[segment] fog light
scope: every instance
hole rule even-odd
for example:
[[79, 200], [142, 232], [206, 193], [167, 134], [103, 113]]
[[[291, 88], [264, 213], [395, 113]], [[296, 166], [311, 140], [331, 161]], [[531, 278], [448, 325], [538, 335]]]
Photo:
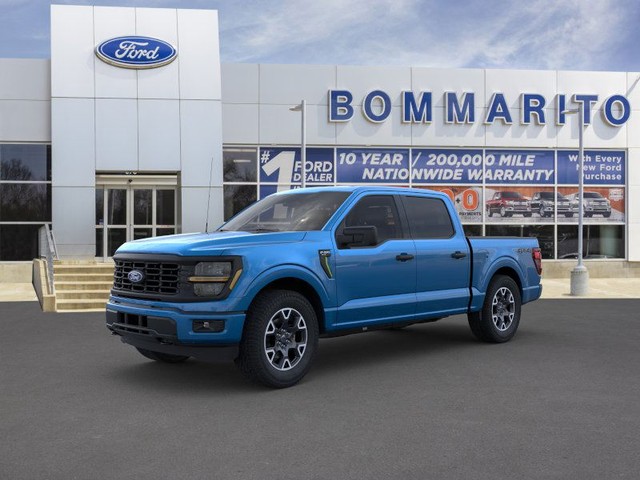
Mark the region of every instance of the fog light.
[[194, 320], [192, 323], [192, 329], [194, 333], [215, 333], [222, 332], [225, 327], [225, 320]]
[[194, 285], [194, 293], [199, 296], [216, 296], [220, 294], [224, 287], [225, 283], [199, 283]]

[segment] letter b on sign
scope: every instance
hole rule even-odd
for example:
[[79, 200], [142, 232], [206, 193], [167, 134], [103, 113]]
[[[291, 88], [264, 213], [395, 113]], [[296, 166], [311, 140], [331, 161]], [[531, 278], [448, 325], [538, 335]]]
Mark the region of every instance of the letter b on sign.
[[342, 90], [329, 90], [329, 122], [345, 122], [350, 120], [353, 116], [354, 111], [351, 103], [353, 100], [353, 96], [350, 91]]

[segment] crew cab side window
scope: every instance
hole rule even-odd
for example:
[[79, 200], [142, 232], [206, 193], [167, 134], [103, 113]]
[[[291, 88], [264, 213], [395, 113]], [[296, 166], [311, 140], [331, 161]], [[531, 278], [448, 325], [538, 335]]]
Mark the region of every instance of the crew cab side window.
[[388, 240], [404, 238], [395, 201], [392, 196], [384, 195], [374, 195], [362, 198], [352, 209], [346, 217], [337, 232], [341, 231], [346, 227], [350, 227], [371, 226], [375, 227], [377, 235], [377, 244], [380, 244]]
[[449, 238], [453, 236], [455, 232], [448, 210], [445, 204], [441, 199], [434, 198], [406, 196], [403, 200], [404, 205], [412, 235], [414, 239], [428, 239]]

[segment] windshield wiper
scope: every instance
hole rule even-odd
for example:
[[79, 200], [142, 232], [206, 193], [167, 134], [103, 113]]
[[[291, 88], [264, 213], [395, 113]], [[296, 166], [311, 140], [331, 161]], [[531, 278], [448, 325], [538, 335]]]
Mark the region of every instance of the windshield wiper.
[[257, 228], [249, 229], [245, 230], [248, 232], [255, 233], [274, 232], [278, 232], [279, 230], [265, 228], [259, 227]]

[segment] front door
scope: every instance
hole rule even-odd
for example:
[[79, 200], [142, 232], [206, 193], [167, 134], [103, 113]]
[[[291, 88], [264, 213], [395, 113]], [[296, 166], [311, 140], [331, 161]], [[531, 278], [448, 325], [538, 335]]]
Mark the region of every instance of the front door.
[[176, 218], [177, 204], [176, 187], [170, 184], [151, 184], [154, 178], [137, 179], [121, 184], [116, 184], [118, 179], [110, 178], [111, 184], [104, 183], [96, 185], [96, 257], [108, 258], [112, 256], [119, 246], [128, 241], [176, 233]]
[[337, 321], [340, 327], [349, 328], [357, 328], [370, 323], [382, 323], [411, 318], [415, 312], [416, 264], [414, 258], [416, 254], [414, 242], [403, 231], [395, 199], [393, 195], [370, 195], [360, 199], [337, 228], [336, 234], [339, 236], [345, 227], [375, 227], [378, 241], [375, 245], [341, 248], [339, 244], [336, 250], [336, 274], [338, 306]]

